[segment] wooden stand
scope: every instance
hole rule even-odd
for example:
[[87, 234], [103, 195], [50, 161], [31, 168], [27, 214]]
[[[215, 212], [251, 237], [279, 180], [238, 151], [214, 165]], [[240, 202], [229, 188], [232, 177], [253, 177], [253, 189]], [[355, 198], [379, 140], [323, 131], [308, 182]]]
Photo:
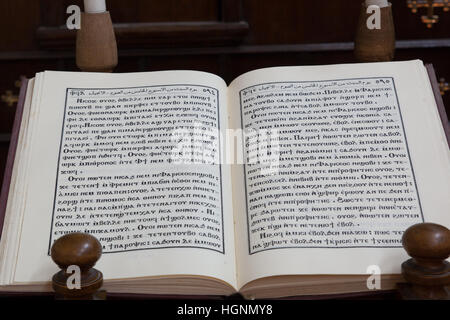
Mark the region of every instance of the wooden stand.
[[367, 6], [363, 2], [358, 23], [355, 41], [355, 48], [354, 52], [356, 57], [359, 62], [375, 62], [392, 61], [395, 53], [395, 31], [392, 13], [392, 6], [389, 2], [389, 7], [380, 8], [381, 24], [379, 29], [369, 29], [367, 26], [367, 21], [371, 14], [367, 14]]
[[76, 64], [82, 71], [93, 72], [112, 72], [117, 65], [118, 61], [117, 48], [116, 40], [114, 30], [109, 12], [102, 13], [81, 13], [81, 28], [77, 31], [76, 52]]
[[402, 264], [402, 273], [407, 283], [398, 284], [399, 293], [402, 299], [409, 300], [429, 300], [433, 299], [450, 300], [450, 291], [448, 287], [450, 284], [450, 263], [446, 261], [450, 254], [450, 230], [440, 225], [429, 223], [421, 223], [408, 228], [405, 232], [402, 240], [404, 248], [412, 258], [406, 261]]
[[[52, 279], [52, 285], [57, 299], [72, 300], [104, 300], [106, 296], [105, 292], [97, 292], [101, 287], [103, 283], [103, 277], [102, 273], [93, 267], [101, 256], [102, 252], [102, 247], [99, 241], [94, 237], [88, 234], [80, 233], [73, 233], [64, 236], [55, 241], [51, 249], [51, 256], [53, 260], [62, 270], [55, 274]], [[79, 266], [81, 273], [79, 289], [69, 289], [67, 286], [67, 280], [72, 274], [67, 272], [67, 268], [72, 265]]]
[[[400, 298], [408, 300], [425, 299], [429, 300], [433, 299], [450, 300], [450, 291], [448, 287], [450, 283], [450, 263], [446, 261], [450, 254], [450, 230], [440, 225], [429, 223], [422, 223], [408, 228], [405, 232], [402, 240], [404, 248], [412, 258], [402, 264], [402, 273], [407, 283], [401, 283], [397, 285]], [[52, 279], [53, 288], [57, 299], [74, 300], [106, 300], [106, 291], [98, 291], [103, 283], [103, 276], [101, 272], [92, 268], [101, 256], [102, 250], [100, 242], [94, 237], [88, 234], [78, 233], [72, 233], [59, 238], [51, 248], [51, 255], [53, 260], [62, 270], [55, 274]], [[68, 289], [67, 280], [72, 274], [65, 272], [70, 265], [76, 265], [80, 267], [81, 273], [80, 289]], [[225, 298], [227, 300], [241, 299], [241, 295], [236, 295]]]

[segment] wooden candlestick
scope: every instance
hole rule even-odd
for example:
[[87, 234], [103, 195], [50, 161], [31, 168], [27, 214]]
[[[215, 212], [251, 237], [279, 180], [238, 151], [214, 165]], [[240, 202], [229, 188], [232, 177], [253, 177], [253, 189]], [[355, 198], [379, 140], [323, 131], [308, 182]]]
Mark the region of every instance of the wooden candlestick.
[[118, 61], [117, 48], [116, 40], [114, 30], [109, 12], [104, 12], [102, 13], [81, 13], [81, 28], [77, 31], [76, 50], [76, 64], [82, 71], [93, 72], [112, 72], [117, 65]]
[[406, 261], [402, 265], [402, 274], [407, 283], [398, 284], [399, 293], [403, 299], [439, 299], [450, 300], [450, 291], [448, 287], [450, 284], [450, 263], [446, 261], [450, 254], [450, 230], [443, 226], [430, 223], [422, 223], [410, 227], [405, 232], [402, 239], [403, 245], [407, 252], [412, 258]]
[[386, 7], [380, 8], [380, 29], [368, 29], [367, 22], [371, 14], [367, 12], [367, 7], [363, 2], [360, 14], [357, 29], [355, 41], [355, 48], [354, 52], [356, 57], [359, 62], [371, 62], [392, 61], [395, 53], [395, 31], [391, 3]]
[[[102, 252], [102, 247], [99, 241], [93, 236], [83, 233], [72, 233], [64, 236], [55, 241], [51, 249], [51, 256], [53, 260], [62, 270], [55, 274], [52, 279], [52, 285], [58, 299], [75, 300], [79, 299], [84, 300], [93, 300], [104, 299], [104, 293], [96, 291], [103, 285], [103, 277], [102, 273], [93, 267], [101, 256]], [[80, 289], [69, 289], [67, 285], [67, 280], [73, 273], [67, 273], [67, 267], [74, 265], [80, 268]]]

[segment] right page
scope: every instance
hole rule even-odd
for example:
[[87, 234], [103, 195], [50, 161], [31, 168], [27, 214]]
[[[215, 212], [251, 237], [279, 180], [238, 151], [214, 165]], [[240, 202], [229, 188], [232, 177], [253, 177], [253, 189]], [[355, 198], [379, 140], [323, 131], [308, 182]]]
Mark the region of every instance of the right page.
[[[273, 68], [257, 70], [245, 74], [233, 81], [229, 88], [230, 115], [232, 127], [243, 129], [243, 155], [251, 161], [233, 167], [233, 188], [239, 287], [258, 278], [280, 275], [365, 275], [369, 266], [378, 266], [382, 274], [400, 274], [400, 264], [408, 258], [401, 244], [402, 233], [411, 225], [422, 222], [434, 222], [450, 227], [450, 159], [448, 147], [428, 77], [423, 63], [419, 60], [404, 62]], [[259, 160], [270, 154], [270, 171], [264, 161], [254, 161], [256, 155]]]

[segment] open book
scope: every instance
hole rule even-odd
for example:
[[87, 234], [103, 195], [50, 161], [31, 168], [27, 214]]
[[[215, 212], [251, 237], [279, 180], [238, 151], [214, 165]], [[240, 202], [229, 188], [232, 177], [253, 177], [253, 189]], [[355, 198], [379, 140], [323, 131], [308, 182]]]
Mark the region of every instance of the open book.
[[159, 294], [228, 295], [239, 292], [249, 299], [368, 291], [367, 280], [374, 272], [381, 271], [381, 290], [392, 289], [400, 277], [400, 264], [408, 258], [401, 245], [402, 232], [411, 225], [425, 221], [450, 226], [450, 163], [449, 150], [426, 69], [421, 61], [273, 68], [257, 70], [241, 75], [228, 86], [217, 75], [193, 71], [173, 71], [120, 74], [106, 74], [45, 71], [28, 82], [11, 180], [0, 249], [0, 282], [2, 291], [51, 291], [50, 278], [59, 270], [49, 256], [52, 242], [68, 232], [87, 232], [97, 237], [103, 245], [103, 255], [95, 267], [104, 273], [104, 287], [110, 292]]

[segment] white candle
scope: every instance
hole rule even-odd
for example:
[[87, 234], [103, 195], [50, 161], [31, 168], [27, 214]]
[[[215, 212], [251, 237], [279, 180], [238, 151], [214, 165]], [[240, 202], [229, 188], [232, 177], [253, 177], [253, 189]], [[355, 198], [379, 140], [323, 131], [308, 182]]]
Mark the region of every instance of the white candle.
[[106, 11], [106, 5], [105, 0], [84, 0], [84, 4], [85, 12], [90, 13], [101, 13]]
[[389, 5], [388, 1], [386, 0], [366, 0], [365, 3], [367, 7], [372, 6], [370, 5], [375, 5], [381, 8], [386, 7]]

